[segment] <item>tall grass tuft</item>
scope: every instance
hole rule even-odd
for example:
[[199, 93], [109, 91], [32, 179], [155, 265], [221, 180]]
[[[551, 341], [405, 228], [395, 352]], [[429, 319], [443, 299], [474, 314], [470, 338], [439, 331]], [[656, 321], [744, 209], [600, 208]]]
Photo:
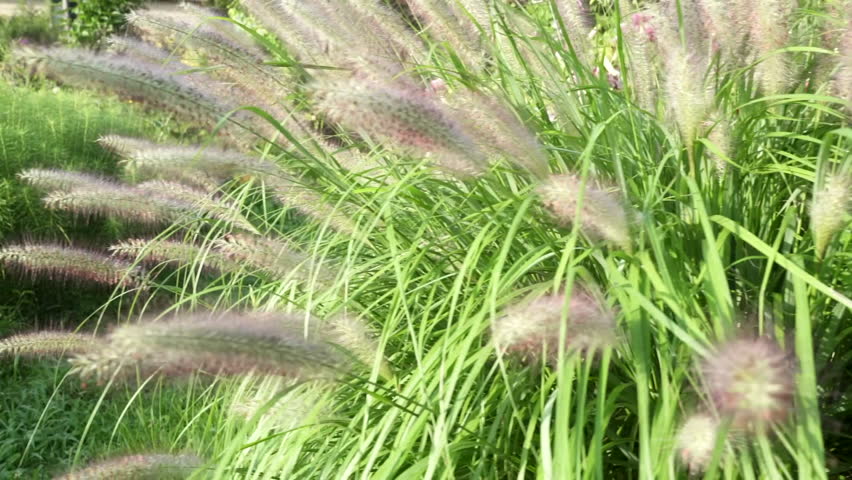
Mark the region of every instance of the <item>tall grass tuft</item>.
[[[144, 77], [136, 89], [198, 126], [224, 125], [227, 148], [154, 144], [113, 137], [102, 142], [122, 155], [128, 172], [153, 181], [138, 186], [52, 174], [29, 175], [55, 196], [86, 196], [89, 212], [130, 217], [143, 207], [163, 210], [150, 217], [164, 223], [190, 218], [211, 220], [171, 225], [187, 239], [116, 244], [115, 255], [188, 266], [193, 271], [157, 276], [158, 299], [175, 298], [171, 311], [216, 310], [117, 326], [97, 350], [73, 358], [80, 374], [220, 374], [202, 405], [189, 400], [178, 414], [188, 425], [169, 445], [203, 444], [212, 452], [211, 478], [295, 478], [625, 478], [670, 480], [704, 474], [709, 478], [830, 478], [849, 470], [850, 442], [831, 425], [848, 423], [850, 407], [843, 393], [851, 337], [843, 333], [852, 307], [845, 268], [850, 236], [839, 235], [848, 197], [846, 177], [824, 175], [845, 170], [848, 115], [837, 97], [845, 95], [845, 31], [832, 31], [836, 9], [814, 0], [776, 0], [621, 2], [433, 0], [345, 1], [243, 0], [231, 12], [253, 40], [202, 10], [178, 17], [139, 12], [133, 27], [160, 50], [122, 40], [123, 55], [72, 54], [96, 77], [121, 62], [120, 74], [98, 84], [128, 95], [127, 78]], [[318, 384], [315, 414], [289, 422], [264, 416], [287, 398], [302, 412], [299, 390]], [[230, 388], [232, 400], [248, 398], [249, 421], [199, 424], [200, 412], [216, 412]], [[718, 342], [734, 328], [738, 309], [755, 310], [757, 336]], [[154, 302], [135, 302], [126, 316], [135, 319], [156, 307]], [[254, 373], [284, 377], [256, 390]], [[163, 75], [139, 72], [149, 62]], [[288, 216], [291, 207], [311, 218]], [[225, 119], [234, 106], [248, 107]]]

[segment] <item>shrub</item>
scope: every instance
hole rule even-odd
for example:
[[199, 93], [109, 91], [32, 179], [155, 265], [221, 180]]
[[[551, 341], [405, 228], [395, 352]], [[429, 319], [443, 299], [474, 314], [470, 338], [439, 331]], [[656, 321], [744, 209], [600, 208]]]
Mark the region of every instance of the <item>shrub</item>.
[[126, 22], [125, 17], [130, 11], [143, 5], [143, 0], [84, 0], [76, 2], [67, 21], [68, 23], [66, 34], [70, 42], [85, 45], [92, 45], [96, 44], [109, 35], [122, 31]]

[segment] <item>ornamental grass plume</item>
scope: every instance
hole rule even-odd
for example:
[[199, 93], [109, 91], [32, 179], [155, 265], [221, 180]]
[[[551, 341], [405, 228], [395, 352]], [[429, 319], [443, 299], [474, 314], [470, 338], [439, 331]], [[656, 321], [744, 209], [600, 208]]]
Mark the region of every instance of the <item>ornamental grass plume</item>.
[[708, 120], [703, 122], [703, 126], [710, 130], [706, 134], [707, 141], [712, 144], [721, 154], [715, 152], [709, 149], [707, 151], [710, 158], [713, 162], [716, 171], [719, 175], [724, 174], [727, 168], [727, 162], [725, 157], [730, 158], [733, 152], [733, 143], [730, 132], [731, 128], [729, 121], [723, 113], [716, 111]]
[[700, 131], [700, 126], [707, 118], [713, 107], [713, 92], [705, 83], [704, 76], [707, 66], [708, 58], [702, 55], [688, 52], [677, 44], [668, 46], [664, 62], [666, 67], [665, 88], [668, 111], [679, 131], [686, 147], [691, 151], [694, 142]]
[[354, 234], [356, 227], [350, 218], [325, 200], [309, 186], [290, 178], [274, 163], [233, 150], [197, 145], [189, 146], [156, 143], [144, 140], [108, 134], [98, 140], [102, 147], [119, 155], [133, 176], [177, 179], [182, 183], [209, 191], [217, 188], [221, 182], [240, 176], [252, 176], [260, 180], [283, 205], [297, 209], [302, 213], [322, 223], [328, 222], [331, 227], [342, 232]]
[[221, 253], [195, 244], [173, 240], [151, 239], [129, 239], [118, 243], [109, 247], [111, 255], [131, 260], [138, 260], [158, 264], [167, 263], [181, 265], [191, 265], [197, 263], [203, 270], [215, 270], [223, 273], [238, 272], [242, 270], [242, 266], [238, 263], [231, 260]]
[[[320, 420], [329, 415], [332, 409], [330, 405], [331, 399], [329, 386], [322, 382], [302, 382], [288, 378], [276, 376], [257, 377], [249, 374], [243, 381], [229, 406], [228, 411], [232, 416], [245, 421], [256, 421], [255, 431], [265, 436], [270, 429], [283, 433], [307, 424], [313, 420]], [[283, 391], [288, 392], [282, 396]]]
[[40, 331], [35, 333], [20, 334], [0, 339], [0, 355], [47, 356], [61, 356], [88, 352], [98, 348], [98, 339], [90, 335], [70, 332], [50, 331]]
[[741, 66], [745, 64], [744, 60], [747, 56], [747, 40], [749, 33], [750, 23], [742, 15], [755, 10], [753, 6], [748, 4], [753, 0], [699, 0], [695, 9], [701, 17], [703, 30], [707, 35], [711, 52], [719, 52], [721, 60], [725, 64], [733, 66]]
[[103, 181], [96, 183], [91, 183], [72, 188], [66, 191], [56, 190], [44, 197], [43, 202], [48, 209], [65, 211], [86, 217], [113, 217], [149, 225], [159, 225], [176, 219], [187, 206], [183, 205], [161, 198], [152, 197], [138, 188], [114, 182]]
[[100, 378], [119, 370], [139, 370], [146, 374], [158, 373], [180, 377], [200, 371], [218, 375], [237, 375], [252, 372], [298, 378], [335, 376], [346, 369], [345, 355], [329, 343], [328, 335], [316, 328], [306, 329], [303, 316], [261, 313], [250, 313], [211, 313], [182, 315], [163, 321], [121, 325], [109, 334], [104, 348], [91, 353], [73, 358], [74, 372], [85, 377], [93, 375]]
[[[423, 27], [423, 31], [436, 42], [440, 42], [454, 53], [470, 68], [479, 68], [483, 66], [485, 61], [480, 37], [476, 28], [472, 28], [470, 18], [460, 14], [458, 8], [453, 8], [453, 3], [440, 0], [404, 0], [404, 2]], [[489, 26], [491, 22], [479, 25], [483, 27]]]
[[176, 59], [171, 56], [164, 56], [165, 51], [155, 46], [132, 37], [112, 35], [108, 38], [107, 43], [109, 52], [115, 54], [139, 59], [143, 61], [158, 64], [167, 64]]
[[200, 458], [191, 454], [176, 455], [172, 454], [155, 454], [151, 453], [125, 456], [94, 462], [83, 468], [54, 478], [54, 480], [180, 480], [189, 478], [192, 473], [204, 465], [204, 461]]
[[755, 79], [764, 95], [773, 95], [784, 93], [791, 82], [793, 75], [790, 62], [786, 53], [776, 51], [789, 45], [789, 30], [790, 18], [793, 12], [793, 3], [789, 0], [758, 0], [749, 19], [750, 25], [749, 43], [752, 48], [754, 57], [759, 61], [754, 70]]
[[296, 278], [305, 281], [310, 281], [312, 276], [316, 271], [317, 280], [323, 283], [330, 281], [334, 277], [323, 267], [315, 264], [313, 259], [309, 256], [293, 249], [289, 242], [283, 239], [258, 236], [238, 235], [227, 235], [214, 243], [217, 250], [230, 260], [261, 271], [279, 278], [287, 277], [295, 274]]
[[301, 213], [323, 224], [327, 224], [336, 231], [349, 234], [353, 236], [358, 236], [357, 227], [353, 220], [348, 216], [346, 211], [339, 208], [325, 200], [317, 191], [298, 181], [282, 175], [268, 175], [261, 179], [268, 188], [273, 196], [285, 207], [294, 208]]
[[537, 189], [543, 204], [554, 216], [557, 221], [564, 226], [572, 225], [576, 220], [580, 229], [594, 239], [600, 239], [618, 246], [628, 251], [632, 248], [630, 233], [628, 212], [618, 194], [614, 190], [593, 186], [591, 181], [584, 182], [574, 174], [559, 174], [549, 176]]
[[[678, 458], [687, 468], [690, 473], [696, 475], [704, 472], [712, 460], [716, 447], [721, 425], [719, 419], [709, 413], [700, 412], [690, 415], [681, 426], [676, 436], [675, 443]], [[722, 445], [723, 449], [727, 448], [727, 441]]]
[[819, 258], [824, 254], [834, 235], [843, 229], [852, 219], [852, 172], [837, 171], [826, 175], [823, 181], [817, 184], [817, 188], [813, 195], [813, 200], [811, 206], [811, 229], [813, 233], [816, 253]]
[[588, 65], [593, 58], [590, 58], [594, 53], [589, 37], [596, 27], [596, 20], [594, 14], [591, 10], [588, 0], [556, 0], [555, 5], [564, 26], [567, 39], [570, 43], [572, 48], [579, 59]]
[[482, 93], [461, 90], [445, 97], [445, 101], [452, 109], [453, 117], [458, 120], [468, 134], [476, 143], [479, 148], [490, 156], [502, 157], [525, 168], [539, 178], [543, 178], [549, 173], [548, 156], [534, 134], [525, 126], [505, 104]]
[[214, 18], [216, 13], [202, 9], [197, 11], [193, 10], [186, 11], [183, 15], [175, 15], [176, 12], [134, 11], [127, 15], [128, 25], [132, 31], [148, 42], [166, 47], [173, 52], [183, 54], [190, 52], [202, 56], [211, 62], [237, 68], [247, 68], [268, 73], [271, 78], [275, 78], [273, 71], [262, 65], [266, 58], [265, 54], [245, 33], [233, 28], [230, 22]]
[[369, 327], [362, 319], [348, 315], [338, 315], [324, 322], [324, 327], [331, 342], [342, 347], [352, 356], [364, 365], [369, 367], [375, 364], [376, 360], [380, 360], [379, 373], [384, 379], [390, 379], [394, 376], [390, 366], [381, 354], [381, 350], [377, 340], [377, 332]]
[[0, 248], [0, 260], [8, 269], [15, 270], [26, 276], [33, 277], [44, 277], [50, 280], [88, 282], [108, 286], [122, 286], [127, 287], [139, 284], [141, 280], [141, 270], [124, 261], [94, 251], [51, 244], [37, 244], [25, 243], [17, 245], [10, 245]]
[[[567, 355], [575, 351], [590, 352], [597, 348], [613, 345], [617, 339], [615, 316], [594, 293], [580, 285], [574, 285], [570, 298], [564, 293], [542, 295], [531, 297], [506, 309], [492, 324], [492, 339], [500, 354], [516, 355], [529, 364], [541, 363], [542, 357], [550, 366], [558, 363], [560, 343]], [[561, 337], [564, 322], [565, 337]]]
[[202, 8], [185, 6], [186, 14], [175, 16], [175, 12], [163, 13], [147, 11], [133, 12], [127, 16], [130, 29], [149, 42], [162, 46], [191, 64], [211, 67], [207, 70], [212, 76], [230, 84], [241, 104], [249, 104], [260, 107], [279, 119], [287, 118], [286, 112], [276, 106], [276, 100], [293, 92], [281, 72], [264, 64], [268, 57], [246, 34], [227, 21], [216, 18], [215, 13]]
[[220, 183], [238, 176], [275, 174], [280, 172], [280, 168], [274, 164], [243, 153], [214, 146], [166, 144], [116, 135], [107, 135], [98, 139], [98, 143], [104, 148], [119, 155], [128, 173], [146, 178], [179, 178], [181, 182], [193, 185], [203, 185], [213, 183]]
[[770, 339], [765, 337], [736, 339], [720, 345], [713, 354], [702, 360], [700, 367], [706, 392], [716, 410], [722, 415], [729, 416], [734, 427], [751, 430], [760, 429], [768, 425], [785, 420], [791, 412], [795, 390], [795, 367], [791, 356]]
[[424, 90], [417, 91], [399, 83], [382, 83], [353, 76], [346, 80], [322, 82], [315, 87], [316, 107], [330, 119], [348, 129], [401, 148], [413, 154], [427, 156], [439, 167], [460, 176], [471, 176], [484, 172], [487, 159], [455, 118]]
[[629, 54], [628, 76], [630, 89], [637, 104], [648, 112], [655, 113], [658, 100], [658, 81], [657, 74], [660, 54], [659, 39], [659, 33], [662, 23], [656, 10], [648, 8], [631, 15], [621, 26]]
[[239, 5], [248, 12], [255, 21], [276, 38], [283, 42], [291, 54], [302, 60], [312, 59], [312, 53], [322, 51], [319, 41], [313, 33], [302, 25], [287, 12], [280, 2], [268, 0], [243, 0]]
[[363, 20], [362, 24], [372, 28], [378, 39], [392, 39], [393, 43], [389, 44], [399, 59], [416, 63], [422, 63], [426, 58], [428, 54], [422, 41], [405, 21], [401, 15], [381, 0], [345, 0], [347, 7], [357, 11]]
[[[110, 54], [96, 54], [85, 50], [62, 47], [51, 47], [35, 49], [16, 49], [11, 52], [13, 58], [33, 64], [46, 75], [67, 84], [78, 87], [109, 90], [121, 96], [174, 112], [183, 119], [210, 128], [215, 127], [224, 114], [233, 109], [233, 105], [209, 89], [211, 83], [203, 84], [179, 73], [191, 69], [187, 65], [174, 61], [166, 65], [137, 58]], [[226, 135], [236, 136], [230, 126], [219, 131]]]
[[142, 192], [179, 206], [188, 213], [202, 217], [207, 217], [224, 222], [242, 230], [253, 233], [258, 233], [256, 228], [242, 215], [239, 204], [215, 197], [212, 193], [177, 182], [158, 180], [152, 180], [136, 185], [137, 189]]
[[847, 4], [847, 15], [846, 26], [843, 34], [838, 43], [838, 67], [833, 79], [832, 86], [832, 93], [843, 100], [847, 102], [846, 109], [850, 116], [852, 116], [852, 4]]
[[61, 191], [66, 192], [77, 188], [81, 188], [93, 186], [96, 187], [109, 185], [107, 180], [99, 176], [79, 172], [56, 169], [31, 168], [17, 173], [18, 178], [36, 188], [50, 192], [57, 191]]
[[304, 61], [323, 64], [336, 65], [353, 57], [374, 58], [397, 61], [415, 56], [419, 47], [411, 32], [404, 30], [399, 20], [385, 13], [384, 6], [372, 0], [361, 0], [357, 2], [320, 0], [308, 2], [296, 0], [280, 0], [272, 2], [265, 0], [248, 0], [242, 5], [257, 22], [284, 42], [291, 54]]

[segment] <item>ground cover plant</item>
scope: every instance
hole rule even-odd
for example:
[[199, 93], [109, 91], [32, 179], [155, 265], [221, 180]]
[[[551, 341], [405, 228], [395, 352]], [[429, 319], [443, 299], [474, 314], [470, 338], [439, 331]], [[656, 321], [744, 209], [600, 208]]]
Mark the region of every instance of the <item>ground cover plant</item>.
[[178, 16], [139, 11], [128, 18], [134, 38], [115, 38], [110, 53], [47, 47], [15, 50], [9, 61], [72, 86], [112, 91], [216, 132], [216, 140], [190, 147], [109, 135], [98, 142], [124, 159], [122, 181], [67, 171], [28, 169], [18, 178], [43, 192], [46, 207], [86, 218], [115, 218], [149, 228], [151, 233], [114, 243], [111, 254], [33, 243], [5, 244], [0, 259], [7, 268], [24, 274], [113, 285], [120, 314], [115, 326], [104, 310], [85, 321], [86, 333], [53, 331], [9, 337], [0, 346], [7, 355], [67, 357], [74, 373], [110, 388], [120, 384], [144, 394], [153, 380], [208, 385], [204, 401], [187, 407], [185, 430], [167, 444], [81, 467], [70, 479], [125, 474], [203, 478], [684, 478], [827, 478], [848, 475], [850, 299], [850, 102], [852, 39], [849, 5], [827, 2], [737, 1], [734, 9], [714, 0], [606, 4], [568, 1], [244, 2], [235, 5], [230, 18], [195, 7]]

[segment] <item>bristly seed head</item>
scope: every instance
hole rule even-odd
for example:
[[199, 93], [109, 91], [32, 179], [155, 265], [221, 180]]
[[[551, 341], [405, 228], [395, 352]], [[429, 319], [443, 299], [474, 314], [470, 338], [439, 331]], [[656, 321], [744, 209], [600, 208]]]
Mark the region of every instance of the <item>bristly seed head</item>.
[[[618, 341], [614, 313], [606, 307], [600, 299], [580, 285], [574, 285], [570, 299], [563, 293], [546, 295], [519, 303], [508, 308], [492, 325], [493, 341], [500, 352], [515, 354], [532, 363], [539, 363], [542, 355], [546, 355], [546, 360], [552, 365], [557, 364], [560, 342], [564, 345], [566, 354], [575, 351], [592, 351], [596, 348], [613, 345]], [[561, 339], [563, 319], [565, 323], [565, 338]]]
[[718, 419], [709, 413], [696, 413], [687, 418], [679, 430], [676, 437], [676, 451], [681, 462], [686, 465], [690, 473], [695, 474], [702, 472], [706, 469], [712, 459], [720, 428], [720, 423]]
[[353, 131], [371, 136], [381, 141], [388, 141], [405, 150], [432, 158], [436, 165], [459, 176], [469, 176], [482, 173], [486, 165], [485, 155], [453, 116], [430, 96], [426, 90], [415, 90], [399, 83], [381, 82], [374, 78], [360, 78], [356, 75], [347, 80], [327, 83], [315, 87], [318, 108], [332, 120]]
[[849, 221], [852, 214], [852, 174], [838, 172], [827, 175], [820, 189], [814, 192], [811, 210], [812, 229], [815, 242], [817, 255], [822, 256], [834, 235], [841, 230]]
[[141, 271], [128, 263], [94, 251], [49, 244], [21, 244], [19, 245], [10, 245], [0, 248], [0, 263], [33, 277], [42, 276], [52, 280], [80, 280], [110, 286], [130, 286], [139, 283]]
[[128, 479], [151, 480], [179, 480], [187, 478], [205, 463], [198, 457], [190, 454], [179, 455], [165, 454], [143, 454], [141, 455], [130, 455], [93, 463], [82, 469], [56, 477], [55, 480], [101, 480]]
[[73, 358], [74, 372], [85, 377], [93, 375], [101, 378], [119, 369], [126, 372], [137, 368], [146, 374], [159, 373], [176, 376], [181, 376], [200, 371], [221, 375], [233, 375], [254, 372], [300, 378], [314, 377], [323, 378], [336, 375], [346, 369], [345, 356], [332, 345], [333, 339], [324, 331], [315, 326], [306, 330], [304, 318], [292, 315], [256, 313], [242, 313], [181, 315], [166, 321], [121, 325], [107, 337], [104, 347], [91, 353]]
[[[595, 187], [592, 181], [587, 181], [584, 187], [580, 178], [572, 174], [550, 175], [537, 189], [542, 201], [560, 223], [566, 226], [573, 224], [576, 218], [579, 222], [579, 227], [592, 238], [605, 240], [628, 251], [632, 248], [628, 217], [628, 212], [619, 196], [611, 190]], [[582, 196], [582, 206], [578, 212], [579, 200]]]
[[19, 172], [16, 176], [32, 186], [49, 192], [58, 191], [66, 192], [76, 188], [82, 188], [92, 186], [98, 186], [109, 185], [108, 181], [98, 176], [79, 172], [56, 169], [50, 169], [32, 168]]
[[731, 416], [734, 426], [749, 429], [761, 428], [765, 425], [785, 420], [791, 412], [795, 388], [794, 374], [795, 368], [791, 357], [773, 341], [764, 337], [749, 339], [737, 339], [721, 345], [714, 354], [703, 360], [701, 367], [707, 393], [716, 409], [721, 414]]
[[36, 356], [50, 356], [55, 355], [60, 356], [91, 351], [98, 346], [98, 340], [91, 335], [70, 332], [48, 331], [42, 331], [31, 333], [14, 335], [0, 340], [0, 354]]

